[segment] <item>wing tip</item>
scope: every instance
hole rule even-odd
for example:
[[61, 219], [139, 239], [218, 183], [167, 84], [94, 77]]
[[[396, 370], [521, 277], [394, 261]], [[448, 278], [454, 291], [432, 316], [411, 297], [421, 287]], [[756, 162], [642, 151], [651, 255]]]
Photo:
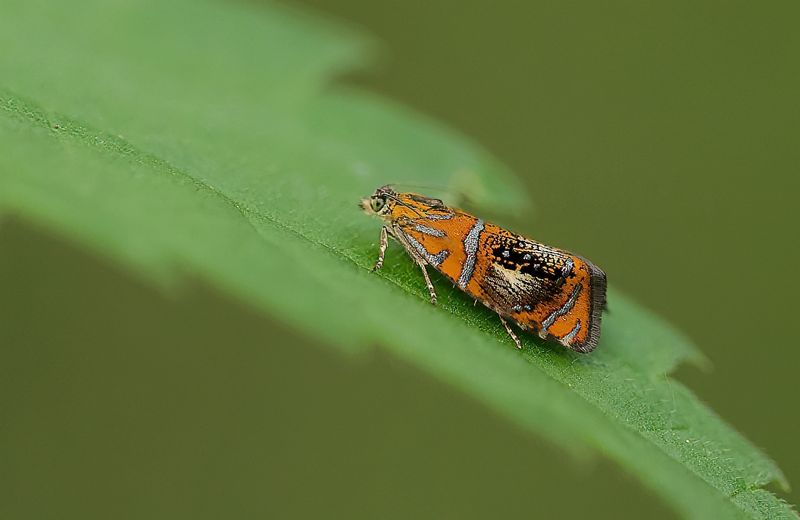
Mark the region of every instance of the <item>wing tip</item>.
[[607, 277], [604, 271], [589, 261], [583, 259], [590, 268], [590, 278], [589, 282], [591, 294], [590, 298], [589, 329], [586, 339], [582, 342], [574, 342], [567, 346], [571, 349], [583, 353], [588, 353], [594, 350], [599, 344], [602, 315], [607, 305], [606, 295]]

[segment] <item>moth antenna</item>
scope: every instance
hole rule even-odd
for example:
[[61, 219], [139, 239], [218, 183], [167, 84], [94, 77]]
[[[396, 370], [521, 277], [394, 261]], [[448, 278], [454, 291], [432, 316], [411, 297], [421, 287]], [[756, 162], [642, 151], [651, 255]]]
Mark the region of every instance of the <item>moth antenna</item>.
[[448, 188], [443, 186], [421, 185], [417, 184], [397, 183], [392, 183], [391, 186], [396, 186], [408, 188], [427, 190], [433, 190], [441, 192], [448, 193], [452, 191], [452, 190]]

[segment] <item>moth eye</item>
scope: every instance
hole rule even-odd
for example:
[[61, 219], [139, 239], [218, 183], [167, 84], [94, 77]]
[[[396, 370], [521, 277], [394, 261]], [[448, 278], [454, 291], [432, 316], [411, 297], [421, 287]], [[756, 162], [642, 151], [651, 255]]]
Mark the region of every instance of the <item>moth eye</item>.
[[385, 198], [381, 197], [372, 197], [371, 200], [371, 209], [376, 213], [380, 211], [385, 205]]

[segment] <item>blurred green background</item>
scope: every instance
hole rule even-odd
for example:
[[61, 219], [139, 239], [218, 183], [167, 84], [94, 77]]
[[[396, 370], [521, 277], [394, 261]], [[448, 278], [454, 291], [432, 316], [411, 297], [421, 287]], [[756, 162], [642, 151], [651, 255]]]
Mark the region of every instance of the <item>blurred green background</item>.
[[[714, 363], [711, 374], [684, 367], [677, 376], [781, 465], [796, 489], [782, 497], [800, 504], [800, 457], [793, 445], [800, 432], [793, 402], [799, 396], [794, 373], [800, 358], [792, 325], [800, 287], [794, 269], [800, 259], [796, 235], [800, 123], [800, 40], [797, 3], [493, 2], [470, 4], [448, 0], [395, 3], [307, 0], [289, 5], [313, 9], [362, 27], [382, 43], [376, 66], [342, 80], [393, 98], [468, 134], [511, 166], [524, 180], [537, 208], [514, 227], [543, 241], [582, 253], [606, 268], [610, 281], [690, 335]], [[179, 296], [165, 294], [27, 222], [11, 218], [0, 226], [0, 311], [0, 345], [14, 345], [0, 350], [0, 414], [16, 418], [0, 425], [0, 443], [18, 448], [0, 451], [1, 482], [1, 518], [349, 517], [411, 517], [483, 518], [504, 515], [578, 518], [671, 517], [671, 513], [627, 475], [606, 461], [577, 461], [524, 433], [458, 393], [378, 351], [364, 361], [341, 358], [197, 282]], [[290, 344], [292, 348], [267, 348], [269, 342]]]

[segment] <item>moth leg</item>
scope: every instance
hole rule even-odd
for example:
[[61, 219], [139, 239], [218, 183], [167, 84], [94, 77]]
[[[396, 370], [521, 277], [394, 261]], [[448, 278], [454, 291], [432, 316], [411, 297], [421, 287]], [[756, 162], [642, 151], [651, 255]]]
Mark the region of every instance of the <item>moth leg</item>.
[[377, 260], [375, 264], [372, 269], [373, 272], [378, 270], [382, 268], [384, 262], [385, 252], [387, 248], [388, 244], [388, 234], [386, 226], [381, 227], [380, 240], [379, 255]]
[[433, 285], [429, 277], [426, 267], [426, 263], [422, 260], [417, 259], [417, 262], [420, 267], [423, 274], [429, 292], [430, 298], [432, 304], [436, 305], [437, 301], [437, 296]]
[[400, 243], [419, 266], [422, 272], [429, 292], [431, 303], [435, 305], [437, 302], [437, 296], [435, 292], [435, 289], [430, 279], [426, 268], [427, 264], [426, 260], [412, 247], [404, 237], [404, 234], [400, 231], [393, 234], [393, 235]]
[[507, 332], [516, 345], [517, 349], [521, 349], [523, 348], [520, 341], [507, 322], [502, 316], [498, 315], [502, 324], [505, 328]]

